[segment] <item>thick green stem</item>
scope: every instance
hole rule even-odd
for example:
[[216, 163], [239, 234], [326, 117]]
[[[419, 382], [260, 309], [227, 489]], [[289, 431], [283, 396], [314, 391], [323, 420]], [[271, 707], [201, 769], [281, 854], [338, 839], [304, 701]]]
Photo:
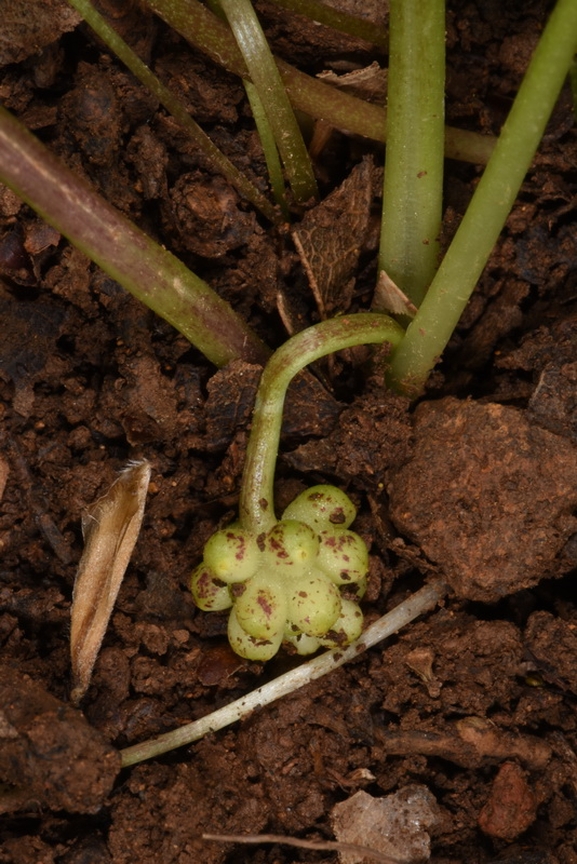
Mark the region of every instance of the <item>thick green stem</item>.
[[[325, 120], [328, 125], [378, 141], [386, 141], [386, 112], [384, 108], [363, 101], [303, 73], [281, 60], [276, 60], [277, 64], [293, 107], [300, 110], [314, 118]], [[248, 71], [233, 37], [227, 27], [207, 9], [195, 0], [146, 0], [148, 6], [156, 12], [168, 25], [226, 69], [244, 78], [248, 76]], [[445, 153], [446, 157], [479, 164], [487, 163], [495, 143], [494, 137], [447, 127], [445, 131]]]
[[379, 269], [385, 271], [418, 308], [437, 270], [442, 214], [444, 149], [444, 106], [445, 46], [444, 0], [390, 0], [390, 23], [387, 119], [388, 129], [385, 164]]
[[577, 2], [573, 0], [559, 0], [542, 35], [496, 146], [457, 232], [429, 290], [398, 349], [392, 355], [390, 379], [395, 388], [413, 397], [421, 393], [427, 377], [445, 348], [473, 291], [507, 218], [539, 144], [577, 48]]
[[239, 315], [203, 281], [94, 192], [87, 183], [78, 178], [51, 153], [18, 121], [0, 106], [0, 178], [49, 223], [92, 259], [107, 273], [146, 305], [175, 327], [215, 365], [222, 366], [240, 357], [250, 362], [265, 363], [269, 351]]
[[274, 475], [282, 422], [283, 407], [287, 389], [293, 377], [307, 365], [331, 353], [356, 345], [389, 342], [394, 348], [401, 342], [404, 332], [400, 325], [386, 315], [371, 313], [359, 313], [322, 322], [292, 337], [272, 355], [263, 372], [257, 393], [249, 442], [247, 450], [239, 508], [241, 525], [256, 534], [270, 530], [276, 522], [273, 491]]

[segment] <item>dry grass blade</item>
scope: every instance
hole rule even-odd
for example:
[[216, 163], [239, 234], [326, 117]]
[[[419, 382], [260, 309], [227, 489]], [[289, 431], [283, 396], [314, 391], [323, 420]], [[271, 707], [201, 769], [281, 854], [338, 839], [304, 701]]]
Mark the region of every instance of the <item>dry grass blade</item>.
[[71, 614], [71, 635], [70, 640], [73, 686], [71, 698], [77, 704], [85, 694], [90, 682], [93, 667], [125, 572], [141, 527], [151, 468], [147, 461], [129, 464], [103, 497], [97, 500], [84, 515], [82, 523], [85, 545], [75, 581]]

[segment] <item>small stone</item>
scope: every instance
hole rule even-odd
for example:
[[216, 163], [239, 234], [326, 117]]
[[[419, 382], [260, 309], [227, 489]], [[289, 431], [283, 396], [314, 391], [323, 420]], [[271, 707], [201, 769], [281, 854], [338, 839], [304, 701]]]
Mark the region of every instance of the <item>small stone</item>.
[[496, 838], [510, 842], [526, 831], [535, 820], [538, 802], [530, 787], [525, 773], [515, 762], [504, 762], [494, 780], [489, 799], [481, 810], [478, 819], [479, 826], [484, 833]]

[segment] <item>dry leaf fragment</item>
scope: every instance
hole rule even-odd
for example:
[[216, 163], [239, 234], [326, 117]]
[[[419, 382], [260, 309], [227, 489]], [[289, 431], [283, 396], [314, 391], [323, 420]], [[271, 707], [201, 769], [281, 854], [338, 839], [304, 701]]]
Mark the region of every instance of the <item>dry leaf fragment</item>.
[[93, 667], [101, 645], [118, 592], [140, 530], [151, 471], [150, 462], [141, 461], [129, 463], [105, 495], [96, 501], [83, 516], [82, 524], [85, 546], [75, 581], [71, 614], [71, 635], [70, 639], [73, 688], [70, 699], [76, 704], [82, 699], [89, 685]]
[[292, 233], [294, 243], [309, 281], [320, 315], [323, 319], [348, 311], [353, 294], [359, 257], [367, 235], [373, 189], [373, 169], [371, 159], [367, 157], [355, 167], [341, 185], [320, 204], [304, 216], [302, 222]]
[[317, 74], [317, 78], [367, 101], [378, 104], [386, 104], [388, 69], [381, 68], [375, 60], [369, 66], [340, 74], [332, 70], [325, 70]]
[[[362, 69], [356, 69], [340, 74], [333, 70], [326, 70], [319, 73], [315, 76], [324, 82], [369, 102], [384, 105], [386, 101], [388, 70], [380, 68], [378, 62], [374, 62], [370, 65]], [[313, 135], [309, 147], [311, 158], [318, 159], [334, 130], [332, 126], [320, 118], [315, 124]]]
[[372, 307], [373, 311], [385, 312], [393, 314], [406, 315], [413, 318], [418, 310], [416, 307], [384, 270], [380, 270], [378, 279], [374, 295]]

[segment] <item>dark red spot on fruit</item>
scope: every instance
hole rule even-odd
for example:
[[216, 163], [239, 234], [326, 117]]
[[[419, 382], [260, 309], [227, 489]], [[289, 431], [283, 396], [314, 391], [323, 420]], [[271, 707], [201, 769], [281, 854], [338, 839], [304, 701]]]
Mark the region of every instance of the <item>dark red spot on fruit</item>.
[[337, 508], [329, 515], [329, 520], [332, 524], [339, 525], [346, 521], [346, 517], [344, 512], [342, 508]]
[[267, 617], [271, 616], [273, 609], [271, 604], [266, 594], [260, 592], [257, 598], [257, 602]]

